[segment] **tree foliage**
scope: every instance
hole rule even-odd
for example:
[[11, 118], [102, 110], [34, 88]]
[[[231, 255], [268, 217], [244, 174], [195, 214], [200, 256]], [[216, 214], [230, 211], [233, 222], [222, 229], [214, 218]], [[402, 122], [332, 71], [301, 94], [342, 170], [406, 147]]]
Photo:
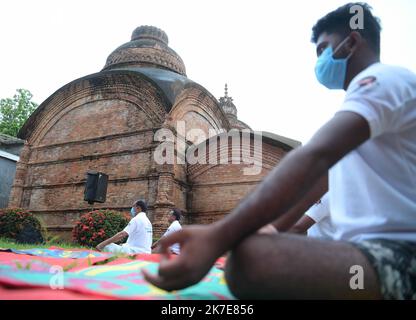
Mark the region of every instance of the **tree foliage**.
[[16, 137], [20, 129], [29, 117], [38, 106], [35, 102], [31, 101], [33, 96], [29, 90], [23, 89], [17, 89], [15, 94], [12, 98], [8, 98], [0, 99], [0, 133], [8, 134], [8, 135]]

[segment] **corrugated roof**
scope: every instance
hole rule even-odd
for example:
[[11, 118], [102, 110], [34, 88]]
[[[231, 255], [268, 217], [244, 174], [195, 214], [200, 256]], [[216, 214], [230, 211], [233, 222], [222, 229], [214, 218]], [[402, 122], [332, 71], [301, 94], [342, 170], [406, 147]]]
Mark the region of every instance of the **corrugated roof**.
[[9, 153], [5, 151], [0, 150], [0, 158], [5, 158], [9, 160], [11, 160], [15, 162], [17, 162], [19, 160], [19, 156], [14, 155], [14, 154]]
[[0, 133], [0, 146], [1, 144], [5, 145], [9, 145], [24, 144], [24, 140], [11, 136], [10, 136], [6, 134]]

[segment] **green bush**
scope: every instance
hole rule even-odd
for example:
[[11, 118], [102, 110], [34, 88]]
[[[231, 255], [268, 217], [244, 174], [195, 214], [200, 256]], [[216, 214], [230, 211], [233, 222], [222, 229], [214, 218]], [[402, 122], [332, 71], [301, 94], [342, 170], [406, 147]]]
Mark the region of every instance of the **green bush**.
[[120, 212], [109, 210], [96, 210], [82, 215], [75, 225], [72, 232], [73, 238], [74, 241], [83, 246], [95, 247], [97, 245], [101, 242], [113, 236], [125, 228], [129, 221], [128, 215]]
[[29, 211], [19, 208], [8, 208], [4, 209], [0, 209], [0, 237], [9, 239], [14, 240], [21, 243], [43, 243], [42, 228], [40, 221], [35, 217]]

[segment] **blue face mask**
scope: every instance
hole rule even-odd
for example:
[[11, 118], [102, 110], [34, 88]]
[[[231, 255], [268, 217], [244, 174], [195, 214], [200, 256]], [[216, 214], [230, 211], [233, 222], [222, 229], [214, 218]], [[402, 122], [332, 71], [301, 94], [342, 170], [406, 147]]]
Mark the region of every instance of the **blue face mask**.
[[130, 215], [133, 217], [135, 217], [136, 213], [134, 207], [132, 207], [130, 211]]
[[334, 59], [333, 55], [348, 39], [347, 37], [344, 41], [343, 40], [333, 52], [332, 46], [328, 46], [322, 53], [319, 57], [316, 63], [315, 70], [315, 74], [317, 79], [321, 84], [330, 89], [343, 89], [346, 76], [347, 67], [348, 59], [352, 56], [353, 52], [347, 57], [343, 59]]

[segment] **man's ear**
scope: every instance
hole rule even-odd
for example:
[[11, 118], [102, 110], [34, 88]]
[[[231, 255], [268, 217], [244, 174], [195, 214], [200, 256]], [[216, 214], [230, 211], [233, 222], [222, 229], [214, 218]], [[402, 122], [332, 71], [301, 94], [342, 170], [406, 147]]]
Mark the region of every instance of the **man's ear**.
[[358, 50], [359, 48], [362, 44], [364, 40], [359, 32], [355, 31], [354, 31], [350, 33], [349, 39], [346, 43], [345, 47], [351, 52]]

